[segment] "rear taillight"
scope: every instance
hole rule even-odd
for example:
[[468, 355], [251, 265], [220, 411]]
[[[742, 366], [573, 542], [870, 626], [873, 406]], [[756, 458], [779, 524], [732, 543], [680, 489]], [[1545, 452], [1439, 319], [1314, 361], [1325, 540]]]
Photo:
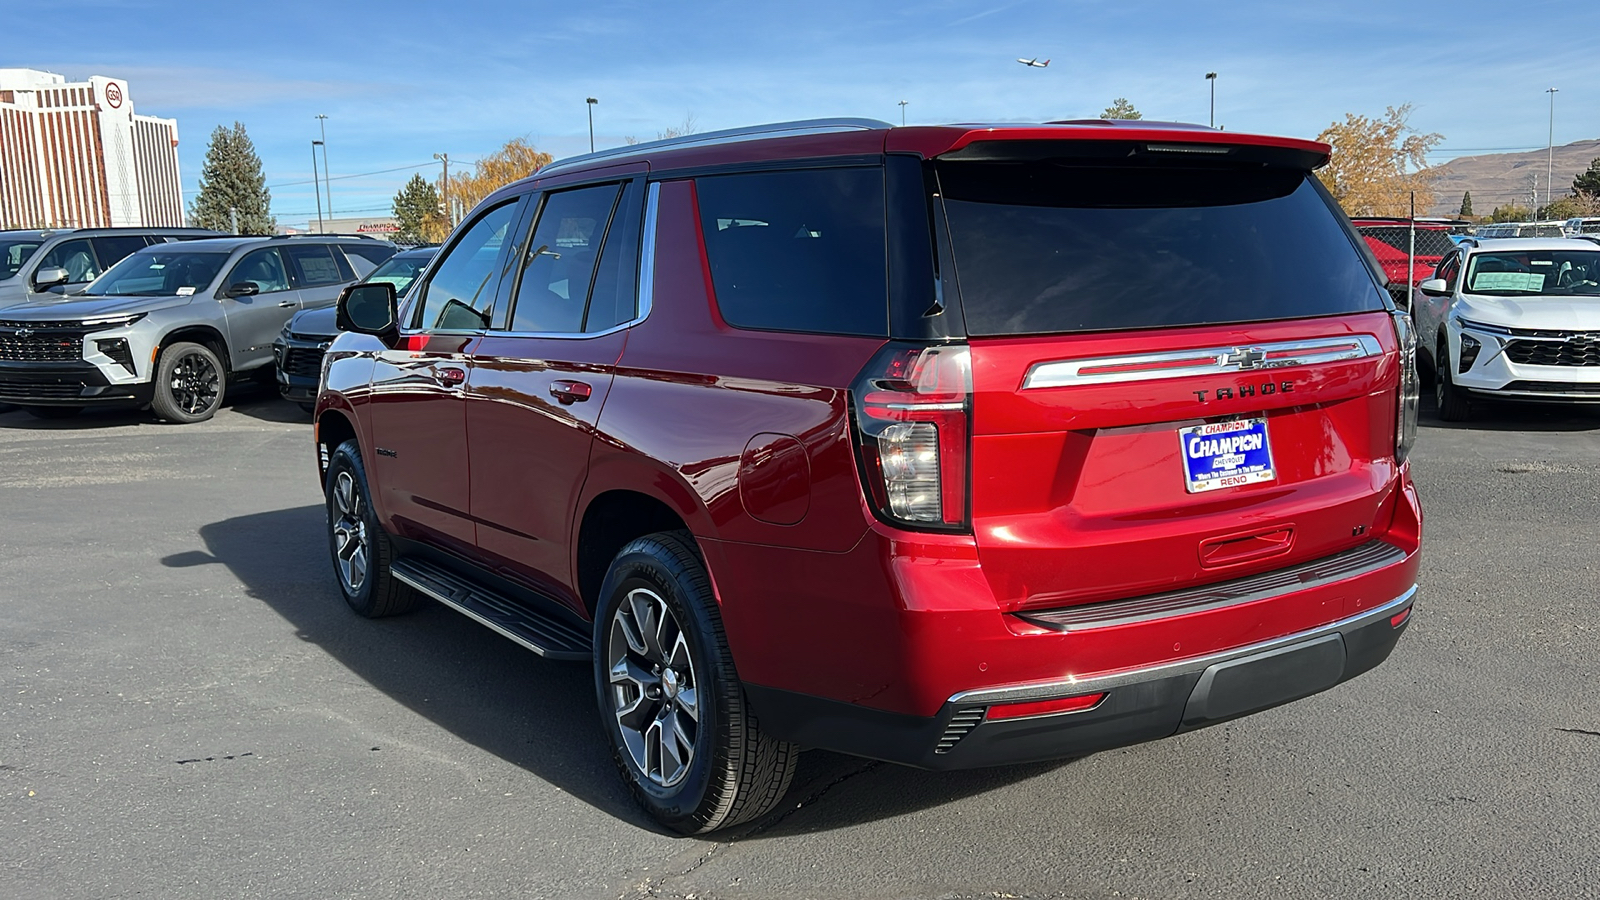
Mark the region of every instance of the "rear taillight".
[[1400, 350], [1401, 373], [1399, 389], [1395, 457], [1397, 462], [1404, 462], [1416, 442], [1420, 385], [1416, 361], [1417, 341], [1415, 330], [1409, 313], [1395, 312], [1393, 318]]
[[964, 530], [968, 524], [968, 470], [971, 400], [970, 352], [964, 344], [946, 344], [933, 346], [892, 343], [881, 349], [852, 385], [857, 444], [865, 492], [879, 516], [896, 525], [943, 530]]

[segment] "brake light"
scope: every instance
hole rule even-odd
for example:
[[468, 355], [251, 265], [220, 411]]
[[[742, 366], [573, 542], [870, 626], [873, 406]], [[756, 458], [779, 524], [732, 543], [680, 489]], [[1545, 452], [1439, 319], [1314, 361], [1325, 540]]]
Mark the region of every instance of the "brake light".
[[885, 346], [865, 368], [852, 387], [857, 445], [864, 488], [878, 514], [893, 524], [944, 530], [961, 530], [967, 527], [971, 379], [969, 350], [963, 343], [929, 346], [894, 343]]
[[1107, 695], [1103, 692], [1079, 696], [1039, 701], [1005, 704], [993, 706], [987, 710], [986, 719], [990, 721], [1034, 717], [1086, 711], [1096, 708]]
[[1414, 326], [1408, 313], [1398, 311], [1392, 314], [1400, 351], [1400, 380], [1397, 407], [1397, 425], [1395, 449], [1396, 462], [1404, 462], [1416, 442], [1420, 385], [1416, 361], [1417, 339]]

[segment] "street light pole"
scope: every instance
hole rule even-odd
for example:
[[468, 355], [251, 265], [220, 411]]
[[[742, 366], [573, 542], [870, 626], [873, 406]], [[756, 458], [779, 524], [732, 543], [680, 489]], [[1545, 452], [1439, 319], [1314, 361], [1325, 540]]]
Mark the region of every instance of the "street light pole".
[[316, 117], [319, 121], [319, 126], [321, 130], [322, 144], [324, 186], [327, 196], [327, 205], [328, 217], [330, 221], [334, 218], [331, 199], [331, 170], [328, 165], [326, 150], [325, 120], [329, 117], [319, 113]]
[[585, 99], [588, 113], [590, 153], [595, 151], [593, 121], [593, 108], [599, 101], [593, 97], [589, 97]]
[[1559, 90], [1553, 87], [1546, 90], [1550, 97], [1549, 135], [1547, 149], [1546, 207], [1549, 207], [1551, 200], [1551, 183], [1553, 176], [1553, 122], [1554, 94]]
[[1210, 83], [1210, 111], [1209, 126], [1215, 128], [1215, 86], [1218, 72], [1209, 72], [1205, 74], [1205, 79]]
[[447, 153], [434, 153], [433, 158], [441, 161], [443, 165], [442, 192], [447, 222], [452, 229], [454, 224], [453, 211], [450, 204], [449, 195], [449, 182], [448, 178], [449, 158]]
[[897, 104], [901, 107], [902, 113], [902, 126], [905, 126], [906, 122], [906, 106], [908, 105], [908, 101], [902, 100]]
[[322, 145], [323, 141], [311, 140], [311, 152], [313, 164], [314, 183], [314, 193], [317, 199], [318, 234], [325, 233], [322, 211], [321, 195], [318, 178], [317, 165], [317, 145]]

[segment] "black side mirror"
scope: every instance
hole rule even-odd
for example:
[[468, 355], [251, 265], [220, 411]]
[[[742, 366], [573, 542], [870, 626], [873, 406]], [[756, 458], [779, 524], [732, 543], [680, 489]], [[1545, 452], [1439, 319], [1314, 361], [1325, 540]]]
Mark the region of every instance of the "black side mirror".
[[340, 330], [377, 336], [388, 343], [398, 335], [397, 302], [394, 286], [386, 282], [367, 282], [350, 285], [342, 291], [337, 302], [336, 315], [336, 325]]
[[230, 284], [225, 291], [226, 296], [235, 298], [255, 295], [260, 293], [260, 286], [256, 282], [250, 281], [244, 281]]
[[41, 290], [69, 283], [70, 274], [66, 268], [54, 266], [49, 266], [38, 269], [34, 276], [34, 288]]

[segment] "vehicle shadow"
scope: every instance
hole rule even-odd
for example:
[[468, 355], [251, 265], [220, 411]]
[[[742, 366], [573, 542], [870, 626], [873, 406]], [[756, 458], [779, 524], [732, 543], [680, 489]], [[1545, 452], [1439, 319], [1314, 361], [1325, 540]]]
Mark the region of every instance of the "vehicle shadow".
[[[86, 408], [76, 415], [58, 419], [39, 418], [23, 407], [0, 405], [0, 428], [19, 428], [57, 430], [83, 430], [133, 426], [168, 427], [187, 427], [160, 421], [150, 410], [128, 407]], [[222, 410], [230, 410], [263, 421], [278, 423], [309, 423], [310, 419], [297, 405], [284, 400], [279, 396], [275, 386], [252, 381], [228, 385], [222, 404]]]
[[1593, 406], [1572, 404], [1544, 404], [1475, 399], [1472, 405], [1472, 417], [1467, 422], [1447, 422], [1440, 419], [1430, 390], [1425, 390], [1419, 409], [1419, 428], [1425, 429], [1517, 432], [1574, 432], [1600, 430], [1600, 405]]
[[[637, 808], [615, 772], [599, 722], [591, 671], [587, 665], [546, 661], [445, 608], [430, 603], [410, 615], [371, 621], [349, 612], [333, 583], [324, 540], [325, 518], [322, 506], [305, 506], [232, 518], [200, 528], [204, 549], [170, 555], [161, 562], [171, 568], [225, 564], [255, 598], [268, 605], [293, 626], [299, 639], [316, 644], [344, 667], [413, 712], [605, 812], [648, 829], [659, 831]], [[930, 773], [822, 752], [803, 753], [796, 779], [784, 806], [754, 827], [777, 834], [830, 829], [889, 817], [950, 802], [1037, 775], [1061, 763], [970, 772]], [[848, 804], [824, 798], [837, 782], [851, 781]], [[797, 819], [785, 814], [803, 803], [808, 814]]]

